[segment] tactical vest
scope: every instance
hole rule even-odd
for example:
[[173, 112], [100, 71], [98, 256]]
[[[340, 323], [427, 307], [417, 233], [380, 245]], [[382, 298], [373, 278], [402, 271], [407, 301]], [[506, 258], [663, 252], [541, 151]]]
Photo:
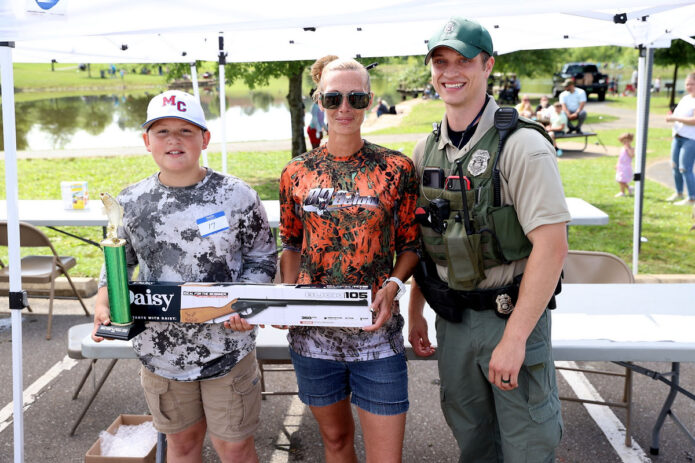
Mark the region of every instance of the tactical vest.
[[[431, 202], [437, 198], [449, 201], [449, 214], [445, 219], [445, 229], [441, 234], [430, 226], [421, 225], [425, 250], [436, 264], [447, 267], [448, 285], [451, 289], [469, 291], [475, 289], [478, 283], [485, 278], [485, 269], [529, 257], [532, 247], [521, 226], [513, 206], [500, 204], [499, 171], [493, 172], [499, 158], [500, 134], [496, 128], [491, 127], [467, 154], [453, 163], [449, 163], [445, 150], [438, 150], [438, 131], [429, 136], [426, 143], [422, 166], [442, 168], [446, 176], [464, 175], [470, 180], [470, 188], [465, 191], [466, 203], [464, 208], [462, 192], [420, 185], [420, 194], [417, 205], [432, 213]], [[549, 136], [542, 126], [527, 119], [519, 118], [516, 128], [533, 128], [549, 140]], [[495, 182], [499, 191], [495, 194]], [[461, 181], [462, 188], [465, 183]]]

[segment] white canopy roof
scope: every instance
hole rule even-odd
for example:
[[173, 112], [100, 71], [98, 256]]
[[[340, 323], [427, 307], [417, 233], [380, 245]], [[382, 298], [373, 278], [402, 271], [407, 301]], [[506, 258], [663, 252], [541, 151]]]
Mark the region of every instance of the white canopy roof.
[[[348, 2], [283, 1], [269, 0], [262, 4], [216, 0], [173, 0], [165, 3], [153, 0], [54, 0], [39, 3], [56, 3], [51, 9], [41, 10], [37, 0], [14, 0], [0, 7], [0, 41], [16, 41], [14, 61], [57, 61], [122, 62], [174, 62], [217, 59], [217, 35], [224, 33], [228, 60], [236, 62], [311, 59], [330, 53], [346, 56], [392, 56], [425, 54], [427, 38], [452, 14], [474, 18], [488, 28], [499, 54], [524, 49], [557, 48], [603, 45], [635, 46], [639, 44], [668, 46], [672, 38], [685, 38], [695, 33], [695, 6], [692, 1], [678, 0], [665, 1], [617, 0], [606, 10], [606, 1], [586, 0], [581, 2], [561, 0], [555, 2], [506, 0], [461, 2], [450, 0], [411, 1], [403, 0], [355, 0]], [[626, 24], [615, 24], [613, 17], [621, 13], [627, 13]]]

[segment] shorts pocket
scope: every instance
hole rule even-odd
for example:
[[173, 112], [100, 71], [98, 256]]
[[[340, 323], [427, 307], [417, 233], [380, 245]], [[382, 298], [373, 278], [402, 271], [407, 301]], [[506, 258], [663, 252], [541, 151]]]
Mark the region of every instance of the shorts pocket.
[[164, 424], [170, 422], [172, 418], [171, 413], [176, 410], [176, 406], [170, 407], [166, 407], [164, 395], [169, 391], [169, 382], [165, 379], [158, 376], [148, 371], [141, 371], [141, 384], [143, 388], [146, 401], [150, 410], [151, 414]]
[[254, 367], [248, 370], [231, 382], [232, 398], [230, 404], [230, 425], [233, 430], [247, 427], [249, 424], [259, 420], [261, 404], [261, 380], [260, 371], [254, 361]]

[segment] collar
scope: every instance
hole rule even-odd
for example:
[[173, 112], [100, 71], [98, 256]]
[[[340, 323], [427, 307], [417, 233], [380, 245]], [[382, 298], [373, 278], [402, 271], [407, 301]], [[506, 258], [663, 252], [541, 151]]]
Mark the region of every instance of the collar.
[[494, 99], [491, 97], [478, 123], [478, 128], [473, 135], [469, 142], [458, 150], [451, 141], [448, 134], [448, 127], [446, 117], [442, 120], [440, 137], [438, 147], [439, 150], [446, 150], [449, 162], [453, 162], [467, 153], [485, 134], [490, 128], [494, 126], [494, 115], [499, 106]]

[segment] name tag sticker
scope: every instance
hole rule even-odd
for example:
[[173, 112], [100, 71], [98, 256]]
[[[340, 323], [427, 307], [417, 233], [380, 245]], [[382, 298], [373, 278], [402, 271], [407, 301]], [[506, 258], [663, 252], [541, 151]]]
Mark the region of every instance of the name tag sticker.
[[214, 234], [221, 231], [229, 229], [229, 223], [223, 211], [220, 211], [196, 220], [201, 236], [204, 237]]

